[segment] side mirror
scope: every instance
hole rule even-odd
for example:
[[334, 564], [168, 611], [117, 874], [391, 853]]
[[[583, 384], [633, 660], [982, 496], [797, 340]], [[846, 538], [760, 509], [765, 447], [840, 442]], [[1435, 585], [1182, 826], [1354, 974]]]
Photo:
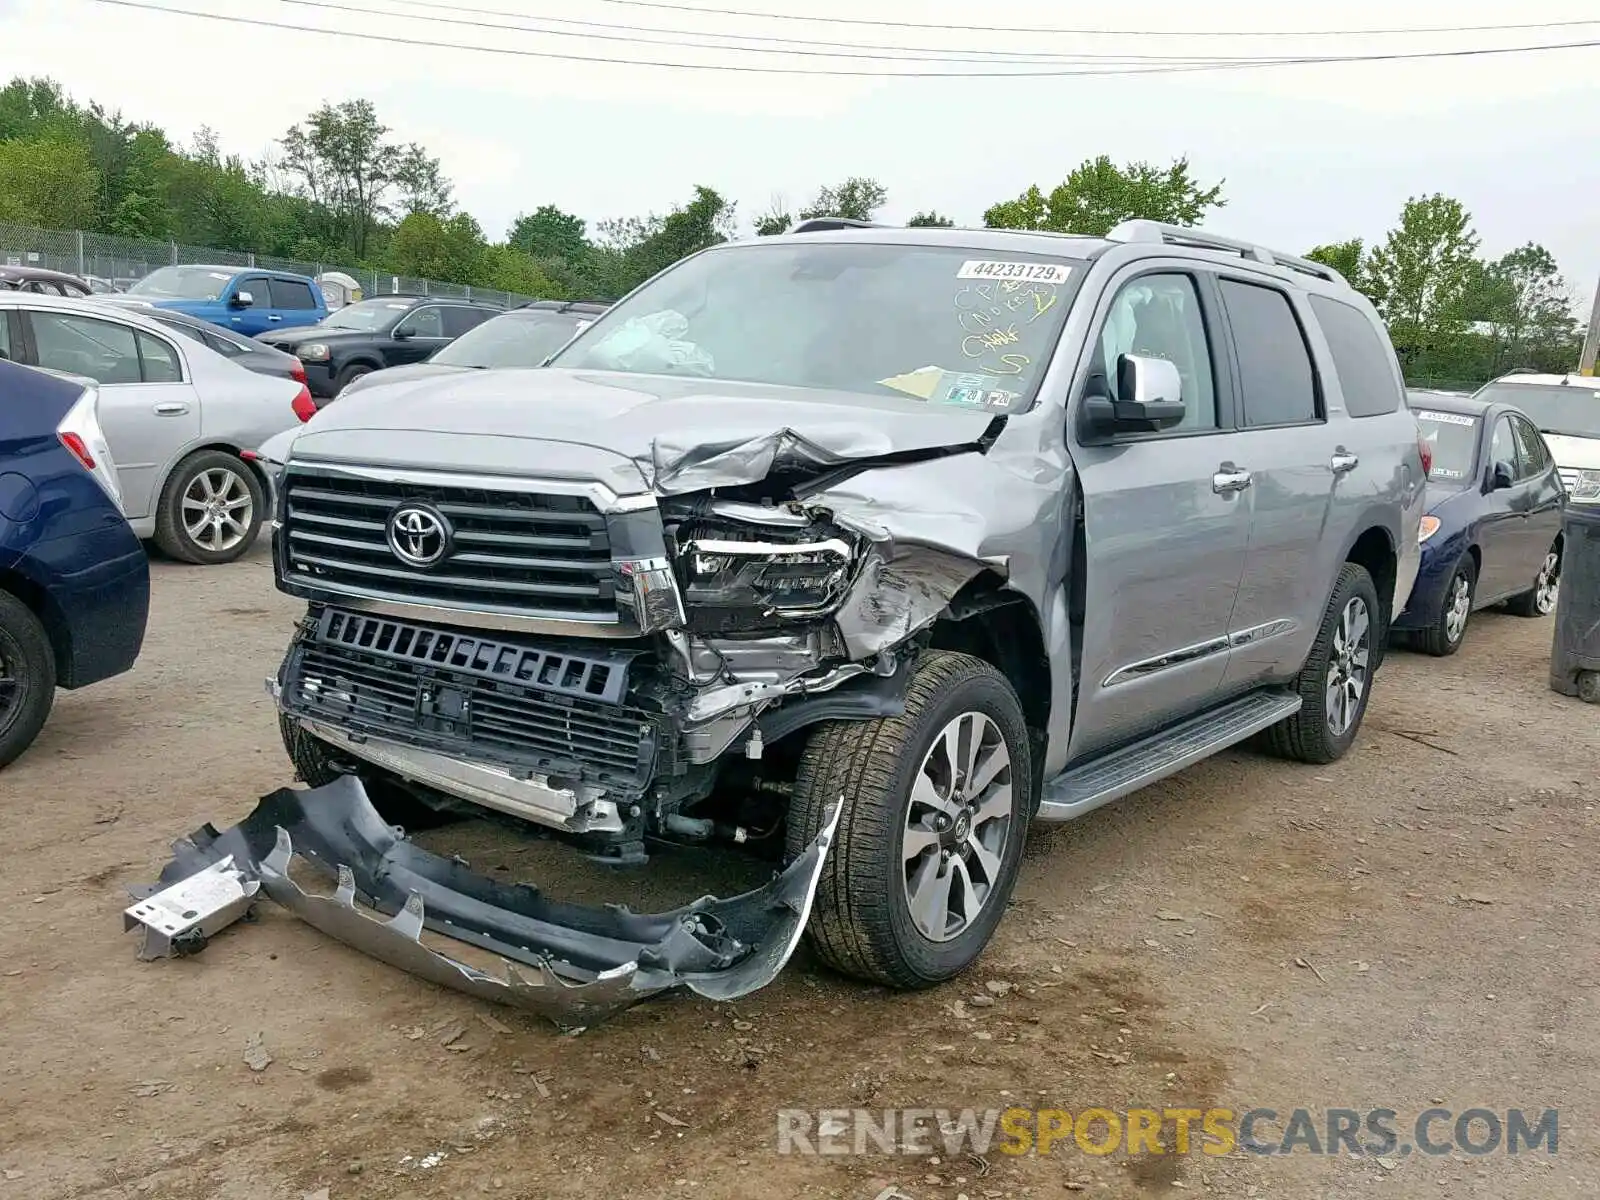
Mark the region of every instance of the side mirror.
[[1117, 361], [1114, 397], [1092, 396], [1087, 398], [1085, 411], [1091, 423], [1103, 432], [1155, 432], [1173, 427], [1182, 421], [1187, 408], [1181, 396], [1182, 384], [1177, 367], [1167, 359], [1124, 353]]
[[402, 324], [393, 329], [392, 337], [396, 340], [409, 340], [415, 336], [415, 331], [413, 327]]
[[253, 294], [248, 291], [240, 291], [235, 293], [229, 304], [233, 307], [246, 308], [253, 306]]
[[1491, 491], [1495, 491], [1510, 488], [1514, 485], [1514, 473], [1510, 464], [1504, 461], [1498, 461], [1493, 466], [1491, 478]]

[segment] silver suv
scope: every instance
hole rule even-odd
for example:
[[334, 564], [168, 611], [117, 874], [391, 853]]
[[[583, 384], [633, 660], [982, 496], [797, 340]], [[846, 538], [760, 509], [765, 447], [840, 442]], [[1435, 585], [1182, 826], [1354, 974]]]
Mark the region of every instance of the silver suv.
[[[1030, 821], [1067, 821], [1248, 738], [1304, 763], [1341, 757], [1359, 731], [1389, 626], [1415, 581], [1426, 463], [1387, 334], [1371, 306], [1329, 267], [1193, 230], [1132, 221], [1102, 239], [992, 230], [886, 228], [825, 218], [783, 236], [726, 244], [679, 261], [620, 302], [540, 368], [374, 384], [316, 416], [282, 453], [275, 551], [279, 588], [310, 603], [273, 687], [299, 776], [320, 787], [352, 773], [370, 789], [487, 807], [559, 830], [611, 862], [640, 863], [654, 842], [730, 841], [816, 865], [767, 908], [840, 971], [904, 989], [932, 985], [967, 968], [991, 937], [1014, 886]], [[747, 906], [712, 965], [640, 945], [565, 908], [547, 912], [541, 964], [575, 996], [621, 964], [722, 997], [769, 978], [701, 986], [760, 951], [763, 933]]]

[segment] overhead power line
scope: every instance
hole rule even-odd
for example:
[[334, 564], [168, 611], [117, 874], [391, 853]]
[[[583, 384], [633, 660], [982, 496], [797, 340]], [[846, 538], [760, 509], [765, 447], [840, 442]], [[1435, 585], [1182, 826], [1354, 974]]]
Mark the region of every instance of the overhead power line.
[[618, 6], [672, 11], [707, 16], [732, 16], [741, 18], [943, 31], [1124, 36], [1205, 37], [1331, 37], [1509, 31], [1600, 25], [1600, 19], [1477, 25], [1425, 26], [1331, 30], [1164, 30], [1097, 28], [1070, 28], [1039, 26], [1008, 26], [896, 21], [854, 17], [817, 16], [736, 9], [709, 8], [660, 0], [600, 0]]
[[[541, 25], [505, 24], [461, 16], [415, 15], [332, 0], [275, 0], [283, 5], [425, 23], [567, 38], [755, 54], [854, 59], [889, 62], [940, 62], [982, 64], [1066, 64], [1089, 63], [1136, 64], [1142, 63], [1259, 62], [1264, 56], [1213, 56], [1043, 52], [878, 45], [648, 27], [638, 27], [568, 18], [527, 17], [504, 10], [465, 8], [416, 0], [390, 0], [411, 6], [453, 13], [480, 13], [539, 21]], [[577, 27], [578, 31], [545, 27], [554, 24]], [[699, 40], [707, 37], [731, 40], [740, 44]], [[664, 38], [641, 36], [648, 33], [670, 35]]]
[[[1332, 55], [1164, 63], [1160, 65], [1100, 65], [1092, 67], [1050, 67], [1022, 62], [1023, 70], [933, 70], [893, 71], [823, 67], [811, 68], [741, 63], [717, 63], [591, 55], [505, 46], [453, 43], [367, 31], [311, 27], [293, 23], [208, 12], [134, 0], [90, 0], [94, 3], [219, 23], [438, 50], [450, 50], [510, 57], [717, 72], [840, 77], [899, 78], [1056, 78], [1113, 75], [1137, 75], [1203, 71], [1209, 72], [1279, 66], [1462, 58], [1531, 53], [1600, 46], [1600, 39], [1503, 47], [1480, 47], [1445, 50], [1359, 53]], [[719, 47], [727, 52], [738, 53], [740, 48]]]

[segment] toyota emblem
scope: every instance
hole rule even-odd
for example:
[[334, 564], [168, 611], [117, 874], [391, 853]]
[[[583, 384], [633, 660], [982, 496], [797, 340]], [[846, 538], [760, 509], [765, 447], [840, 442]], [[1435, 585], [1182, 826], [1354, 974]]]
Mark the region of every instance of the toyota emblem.
[[451, 546], [451, 528], [445, 517], [432, 507], [418, 504], [406, 504], [395, 509], [389, 517], [387, 525], [387, 539], [390, 549], [399, 560], [409, 566], [421, 569], [431, 568], [444, 559]]

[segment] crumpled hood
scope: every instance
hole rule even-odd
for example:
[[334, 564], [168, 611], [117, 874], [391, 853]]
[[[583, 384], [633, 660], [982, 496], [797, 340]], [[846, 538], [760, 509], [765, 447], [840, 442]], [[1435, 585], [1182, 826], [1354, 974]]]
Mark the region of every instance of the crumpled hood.
[[1559, 467], [1583, 470], [1600, 470], [1600, 438], [1583, 438], [1553, 433], [1543, 433], [1544, 438]]
[[545, 369], [470, 372], [444, 377], [429, 375], [365, 389], [321, 410], [294, 441], [294, 456], [448, 469], [496, 470], [499, 460], [509, 472], [532, 447], [517, 448], [516, 440], [571, 446], [631, 460], [649, 487], [663, 495], [757, 482], [783, 467], [825, 469], [855, 461], [974, 445], [995, 419], [991, 414], [858, 394], [689, 378]]

